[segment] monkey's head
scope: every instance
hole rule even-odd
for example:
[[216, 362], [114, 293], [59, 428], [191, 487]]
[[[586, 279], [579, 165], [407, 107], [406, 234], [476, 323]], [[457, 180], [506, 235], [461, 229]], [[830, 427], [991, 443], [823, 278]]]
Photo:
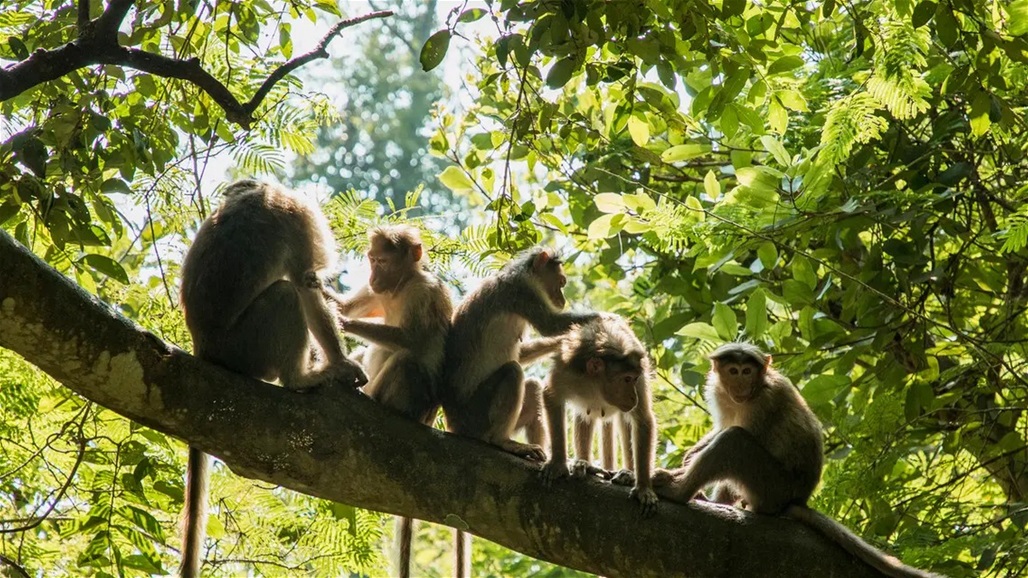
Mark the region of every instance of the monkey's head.
[[601, 385], [603, 400], [624, 412], [630, 412], [638, 403], [638, 381], [643, 378], [644, 371], [640, 361], [633, 356], [624, 357], [616, 355], [598, 355], [588, 359], [585, 366], [586, 374]]
[[420, 235], [416, 228], [403, 225], [380, 226], [369, 231], [370, 244], [367, 255], [371, 269], [369, 285], [374, 293], [389, 293], [398, 291], [419, 267], [423, 253]]
[[740, 403], [750, 400], [759, 393], [765, 382], [765, 376], [771, 364], [772, 358], [753, 345], [744, 343], [732, 343], [719, 347], [710, 356], [712, 364], [711, 372], [716, 375], [721, 386], [735, 402]]
[[565, 306], [566, 300], [563, 294], [563, 287], [567, 284], [567, 279], [563, 271], [562, 262], [551, 249], [536, 249], [531, 253], [532, 257], [531, 264], [531, 272], [545, 295], [549, 298], [550, 302], [559, 310]]

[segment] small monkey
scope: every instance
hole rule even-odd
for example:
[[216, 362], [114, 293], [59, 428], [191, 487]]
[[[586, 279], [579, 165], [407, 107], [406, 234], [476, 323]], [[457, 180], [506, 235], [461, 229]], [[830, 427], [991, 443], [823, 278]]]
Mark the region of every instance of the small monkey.
[[566, 303], [563, 291], [566, 281], [561, 262], [550, 249], [537, 248], [517, 256], [497, 274], [487, 279], [464, 299], [456, 309], [451, 330], [447, 341], [441, 393], [442, 406], [450, 431], [485, 441], [511, 453], [536, 461], [545, 461], [544, 449], [535, 443], [525, 444], [511, 439], [524, 401], [524, 375], [520, 361], [531, 353], [522, 351], [520, 340], [529, 324], [546, 338], [562, 334], [577, 324], [595, 319], [596, 313], [561, 312]]
[[[651, 473], [654, 461], [656, 428], [648, 379], [649, 363], [644, 347], [623, 318], [610, 314], [602, 314], [598, 319], [578, 326], [564, 337], [563, 347], [554, 357], [554, 363], [543, 393], [551, 440], [550, 460], [544, 465], [542, 473], [547, 483], [566, 476], [583, 477], [590, 471], [591, 444], [595, 425], [618, 421], [625, 451], [623, 458], [627, 468], [634, 469], [634, 486], [631, 495], [640, 501], [645, 514], [654, 512], [658, 498], [651, 485]], [[571, 405], [574, 417], [573, 435], [576, 459], [568, 467], [565, 432], [566, 405]]]
[[[241, 179], [225, 188], [223, 204], [203, 222], [182, 264], [180, 300], [197, 357], [251, 377], [267, 381], [279, 380], [286, 388], [301, 391], [331, 382], [357, 388], [367, 381], [363, 371], [345, 355], [335, 328], [334, 318], [319, 289], [310, 285], [311, 277], [336, 267], [335, 243], [327, 221], [319, 208], [276, 186]], [[190, 447], [183, 539], [181, 577], [192, 578], [199, 575], [206, 508], [207, 457]], [[320, 349], [323, 364], [313, 366], [311, 333]]]
[[712, 368], [708, 375], [705, 394], [715, 425], [685, 456], [682, 468], [673, 471], [659, 470], [653, 478], [658, 495], [677, 501], [689, 501], [709, 484], [715, 484], [710, 500], [726, 504], [744, 503], [756, 513], [784, 515], [802, 522], [819, 531], [882, 573], [895, 578], [925, 578], [935, 575], [905, 565], [871, 546], [836, 521], [805, 505], [819, 482], [823, 465], [823, 445], [821, 424], [791, 382], [771, 367], [771, 357], [750, 343], [731, 343], [718, 348], [711, 355]]
[[[339, 314], [339, 325], [346, 333], [358, 336], [371, 343], [362, 356], [362, 362], [370, 380], [363, 390], [372, 398], [421, 423], [431, 423], [438, 406], [435, 391], [442, 367], [445, 342], [454, 308], [449, 292], [439, 279], [422, 268], [423, 247], [418, 229], [407, 225], [392, 225], [373, 228], [368, 234], [370, 243], [367, 254], [371, 267], [369, 282], [351, 296], [343, 297], [326, 287], [325, 294], [336, 303]], [[380, 323], [356, 319], [378, 313], [384, 314], [384, 321]]]
[[[450, 326], [453, 308], [449, 292], [439, 279], [422, 268], [423, 247], [418, 228], [406, 225], [391, 225], [373, 228], [368, 232], [369, 244], [367, 255], [371, 268], [368, 284], [349, 297], [343, 297], [326, 287], [326, 296], [336, 302], [341, 329], [371, 342], [360, 357], [370, 380], [364, 390], [370, 397], [410, 418], [430, 425], [438, 409], [435, 391], [443, 360], [445, 339]], [[397, 519], [397, 568], [401, 578], [409, 577], [413, 520], [407, 516]], [[382, 324], [352, 318], [377, 314], [385, 316]]]

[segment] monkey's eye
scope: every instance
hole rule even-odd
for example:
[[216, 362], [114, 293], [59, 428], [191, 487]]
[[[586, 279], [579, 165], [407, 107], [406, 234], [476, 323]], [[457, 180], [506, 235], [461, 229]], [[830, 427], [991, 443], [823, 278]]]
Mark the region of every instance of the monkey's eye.
[[752, 373], [752, 368], [747, 367], [743, 369], [742, 372], [744, 375], [748, 375]]
[[739, 373], [739, 369], [735, 367], [731, 367], [729, 370], [729, 374], [734, 375], [738, 375]]
[[623, 378], [624, 383], [629, 385], [635, 383], [636, 379], [636, 377], [635, 376], [630, 374], [626, 374]]

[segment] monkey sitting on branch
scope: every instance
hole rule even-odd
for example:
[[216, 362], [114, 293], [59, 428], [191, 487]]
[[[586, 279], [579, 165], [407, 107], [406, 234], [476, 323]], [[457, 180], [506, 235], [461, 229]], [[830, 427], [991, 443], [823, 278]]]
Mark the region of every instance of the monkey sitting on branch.
[[[419, 230], [409, 225], [391, 225], [371, 229], [368, 234], [370, 243], [367, 255], [371, 268], [368, 284], [345, 298], [325, 286], [325, 295], [335, 303], [339, 313], [339, 325], [346, 333], [358, 336], [371, 343], [363, 354], [362, 360], [370, 381], [364, 390], [371, 398], [419, 422], [430, 424], [438, 408], [435, 391], [442, 367], [446, 335], [449, 330], [453, 307], [449, 292], [439, 279], [422, 268], [423, 250]], [[358, 319], [373, 314], [385, 315], [382, 323]]]
[[513, 454], [540, 462], [545, 460], [544, 448], [534, 443], [525, 444], [512, 439], [525, 396], [524, 377], [521, 362], [552, 346], [554, 342], [540, 342], [543, 346], [533, 352], [522, 349], [521, 339], [529, 324], [546, 338], [563, 334], [573, 326], [594, 319], [598, 314], [563, 312], [566, 301], [562, 291], [567, 282], [561, 262], [551, 250], [537, 247], [516, 257], [497, 274], [487, 279], [458, 305], [447, 342], [440, 398], [449, 431], [485, 441]]
[[[413, 419], [430, 426], [437, 412], [436, 384], [440, 376], [446, 336], [449, 329], [453, 308], [449, 292], [439, 279], [422, 268], [423, 249], [419, 231], [414, 226], [392, 225], [373, 228], [368, 233], [370, 243], [367, 255], [371, 269], [368, 284], [349, 296], [342, 296], [325, 286], [325, 295], [334, 301], [340, 315], [339, 325], [346, 332], [371, 342], [361, 358], [370, 380], [364, 391], [373, 399]], [[411, 543], [413, 536], [413, 519], [399, 516], [397, 523], [397, 575], [403, 578], [410, 576]], [[385, 316], [382, 323], [370, 322], [358, 318], [373, 315]]]
[[791, 382], [771, 367], [771, 357], [752, 344], [732, 343], [720, 347], [711, 354], [712, 368], [708, 375], [705, 395], [715, 425], [683, 458], [683, 467], [672, 471], [658, 470], [654, 477], [654, 486], [661, 497], [687, 503], [709, 484], [714, 484], [710, 499], [721, 504], [745, 504], [748, 509], [761, 514], [782, 514], [814, 528], [880, 572], [894, 578], [928, 578], [936, 575], [907, 566], [874, 548], [836, 521], [808, 507], [806, 503], [819, 482], [823, 465], [823, 445], [821, 424]]
[[[327, 220], [318, 207], [278, 187], [244, 179], [226, 187], [222, 205], [203, 222], [182, 264], [180, 299], [196, 356], [253, 378], [281, 382], [284, 387], [301, 392], [330, 382], [358, 388], [368, 380], [359, 366], [347, 358], [336, 331], [334, 318], [318, 286], [312, 287], [309, 279], [336, 267], [336, 245]], [[189, 452], [181, 575], [186, 578], [199, 576], [201, 544], [203, 540], [206, 500], [207, 456], [192, 447]], [[319, 346], [323, 362], [314, 366], [311, 333]]]
[[[645, 349], [624, 319], [612, 314], [601, 314], [597, 319], [580, 325], [564, 336], [562, 349], [554, 355], [553, 366], [546, 383], [543, 393], [551, 440], [550, 460], [543, 467], [543, 476], [547, 483], [563, 477], [583, 477], [594, 468], [590, 462], [594, 427], [598, 422], [602, 427], [615, 420], [619, 424], [626, 468], [634, 470], [632, 496], [639, 500], [645, 513], [652, 514], [659, 498], [650, 485], [654, 458], [656, 429], [649, 383], [649, 362]], [[574, 417], [573, 432], [576, 459], [568, 467], [565, 428], [566, 405], [571, 406]]]

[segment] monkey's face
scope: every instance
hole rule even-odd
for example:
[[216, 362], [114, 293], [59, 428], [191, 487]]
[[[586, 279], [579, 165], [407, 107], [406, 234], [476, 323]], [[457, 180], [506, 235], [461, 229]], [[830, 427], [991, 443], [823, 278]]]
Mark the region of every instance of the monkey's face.
[[548, 251], [544, 251], [537, 256], [532, 268], [539, 280], [544, 292], [557, 309], [563, 309], [566, 304], [566, 300], [563, 294], [563, 288], [567, 282], [561, 263], [555, 256]]
[[621, 363], [614, 361], [605, 361], [600, 358], [592, 358], [587, 363], [587, 371], [591, 377], [601, 382], [601, 390], [604, 401], [624, 412], [628, 412], [635, 408], [638, 402], [638, 383], [642, 376], [641, 369], [633, 366], [628, 363]]
[[729, 361], [715, 361], [713, 363], [713, 369], [717, 374], [720, 384], [735, 402], [741, 402], [749, 400], [758, 393], [763, 381], [763, 373], [764, 367], [758, 364], [746, 361], [741, 362]]
[[374, 293], [386, 293], [393, 292], [399, 289], [410, 273], [413, 266], [409, 257], [385, 243], [377, 240], [373, 240], [367, 254], [371, 270], [369, 281], [369, 285]]

